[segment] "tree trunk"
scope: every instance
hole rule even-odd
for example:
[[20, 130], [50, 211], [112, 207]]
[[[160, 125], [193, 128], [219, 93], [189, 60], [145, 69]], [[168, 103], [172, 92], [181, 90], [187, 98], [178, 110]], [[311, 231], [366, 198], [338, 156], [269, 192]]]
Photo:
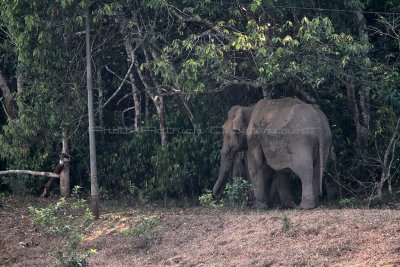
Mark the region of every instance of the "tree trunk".
[[[103, 81], [101, 71], [102, 67], [97, 70], [96, 76], [96, 80], [98, 93], [98, 104], [99, 118], [98, 116], [99, 123], [99, 127], [102, 129], [104, 129], [104, 111], [103, 106], [104, 100], [103, 85]], [[101, 146], [102, 145], [105, 143], [104, 131], [101, 131], [100, 134], [101, 138], [100, 139]]]
[[[138, 130], [140, 122], [141, 116], [141, 105], [138, 88], [136, 86], [134, 76], [131, 72], [129, 75], [130, 84], [131, 84], [134, 103], [134, 108], [135, 112], [134, 123], [135, 130]], [[130, 64], [136, 60], [135, 57], [135, 50], [132, 44], [132, 39], [125, 35], [124, 40], [125, 48], [127, 53], [128, 59], [128, 64]]]
[[93, 96], [92, 73], [91, 56], [90, 33], [91, 28], [90, 25], [90, 20], [89, 5], [88, 3], [85, 10], [86, 24], [85, 30], [86, 32], [86, 63], [87, 81], [88, 101], [89, 133], [90, 162], [91, 180], [91, 196], [92, 212], [95, 219], [99, 219], [99, 207], [98, 203], [99, 199], [99, 194], [97, 176], [96, 150], [95, 136], [94, 129], [94, 119]]
[[[168, 139], [166, 129], [166, 124], [164, 106], [164, 98], [163, 96], [160, 88], [157, 88], [157, 95], [152, 92], [153, 87], [149, 83], [147, 79], [143, 73], [137, 61], [134, 62], [136, 69], [137, 73], [141, 81], [144, 86], [146, 94], [150, 95], [149, 96], [152, 100], [156, 108], [157, 114], [159, 119], [159, 123], [160, 129], [159, 129], [161, 137], [161, 146], [164, 147], [168, 144]], [[149, 65], [150, 64], [147, 52], [143, 48], [143, 51], [145, 55], [147, 65]]]
[[263, 87], [262, 88], [263, 99], [270, 99], [270, 95], [267, 88]]
[[389, 143], [385, 151], [385, 152], [382, 163], [382, 172], [379, 183], [378, 184], [378, 198], [382, 199], [383, 193], [382, 194], [384, 184], [387, 180], [388, 184], [388, 190], [389, 194], [392, 194], [392, 188], [391, 181], [392, 183], [391, 175], [391, 171], [393, 164], [393, 163], [396, 159], [395, 155], [396, 149], [396, 145], [399, 139], [398, 134], [399, 136], [400, 118], [398, 118], [397, 122]]
[[145, 121], [146, 125], [147, 125], [149, 117], [149, 105], [150, 99], [148, 94], [146, 94], [145, 97]]
[[132, 72], [129, 76], [130, 82], [131, 80], [132, 93], [133, 97], [135, 114], [134, 121], [134, 126], [135, 130], [138, 130], [140, 125], [141, 117], [141, 104], [140, 99], [139, 92], [135, 84], [135, 82]]
[[[65, 162], [61, 173], [60, 174], [60, 188], [61, 196], [65, 197], [69, 196], [71, 192], [70, 179], [70, 164], [69, 162]], [[65, 132], [63, 133], [62, 146], [62, 153], [69, 155], [69, 142], [68, 137], [67, 137]]]
[[103, 104], [104, 100], [103, 95], [103, 85], [102, 78], [101, 69], [100, 67], [97, 71], [96, 76], [96, 82], [98, 93], [98, 102], [99, 108], [98, 106], [99, 121], [99, 125], [102, 129], [104, 126], [104, 119]]
[[18, 115], [17, 108], [15, 101], [13, 100], [11, 95], [11, 91], [8, 85], [7, 84], [6, 79], [0, 69], [0, 90], [2, 91], [4, 106], [7, 117], [11, 119], [16, 119]]
[[[370, 108], [370, 96], [369, 92], [366, 88], [365, 84], [361, 83], [360, 85], [359, 94], [360, 109], [359, 118], [359, 127], [357, 133], [357, 137], [360, 145], [364, 146], [367, 145], [369, 132]], [[363, 13], [361, 11], [356, 13], [356, 18], [358, 26], [358, 33], [360, 40], [362, 40], [369, 37], [366, 33], [366, 21]], [[363, 73], [360, 75], [364, 76]]]
[[159, 92], [159, 95], [155, 97], [154, 103], [156, 107], [157, 113], [159, 118], [159, 122], [161, 139], [161, 146], [164, 147], [168, 144], [168, 138], [166, 128], [165, 114], [164, 103], [164, 98], [161, 94], [161, 92]]
[[355, 124], [356, 130], [356, 135], [357, 143], [363, 147], [367, 144], [369, 132], [369, 94], [365, 90], [360, 92], [360, 101], [361, 113], [359, 110], [356, 99], [356, 95], [354, 85], [352, 81], [346, 81], [345, 84], [347, 91], [347, 98], [349, 107]]
[[19, 70], [17, 74], [17, 91], [18, 93], [22, 93], [24, 90], [24, 78], [23, 74], [21, 70]]

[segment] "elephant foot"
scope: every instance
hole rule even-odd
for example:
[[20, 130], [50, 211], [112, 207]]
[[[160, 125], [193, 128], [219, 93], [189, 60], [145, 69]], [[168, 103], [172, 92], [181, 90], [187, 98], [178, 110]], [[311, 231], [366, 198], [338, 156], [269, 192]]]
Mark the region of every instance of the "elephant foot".
[[257, 202], [253, 203], [250, 207], [251, 209], [258, 210], [266, 210], [268, 209], [268, 205], [267, 205], [264, 203]]
[[302, 202], [297, 208], [301, 210], [306, 210], [315, 208], [316, 205], [313, 203], [304, 203]]
[[286, 202], [281, 204], [280, 208], [283, 209], [292, 209], [296, 207], [295, 203], [293, 201], [291, 202]]

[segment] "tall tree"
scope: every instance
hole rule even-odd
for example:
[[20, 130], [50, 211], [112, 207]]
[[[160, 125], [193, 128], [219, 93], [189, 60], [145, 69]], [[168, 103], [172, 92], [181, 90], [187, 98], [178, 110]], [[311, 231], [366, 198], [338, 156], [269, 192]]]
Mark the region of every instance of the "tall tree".
[[91, 43], [90, 36], [91, 28], [90, 23], [91, 19], [90, 12], [90, 6], [87, 2], [85, 10], [85, 22], [86, 50], [86, 65], [88, 101], [88, 111], [89, 123], [88, 127], [89, 137], [90, 163], [91, 196], [92, 211], [95, 218], [98, 219], [99, 217], [99, 191], [97, 177], [96, 143], [94, 128], [94, 118], [93, 95], [92, 74]]

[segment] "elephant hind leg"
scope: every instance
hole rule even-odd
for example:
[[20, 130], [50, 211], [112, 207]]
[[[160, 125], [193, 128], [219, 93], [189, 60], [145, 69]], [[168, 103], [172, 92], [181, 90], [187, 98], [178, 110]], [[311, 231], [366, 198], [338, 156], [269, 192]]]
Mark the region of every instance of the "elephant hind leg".
[[322, 191], [321, 189], [322, 189], [321, 183], [322, 183], [320, 167], [321, 166], [320, 163], [319, 159], [317, 159], [314, 164], [313, 169], [313, 184], [314, 194], [316, 198], [316, 201], [318, 201], [320, 196], [321, 198], [323, 193]]
[[315, 208], [318, 201], [318, 195], [319, 187], [316, 188], [316, 182], [314, 181], [313, 162], [312, 157], [306, 158], [308, 157], [302, 159], [301, 165], [293, 166], [292, 171], [300, 178], [302, 186], [302, 195], [301, 202], [299, 207], [302, 209], [310, 209]]

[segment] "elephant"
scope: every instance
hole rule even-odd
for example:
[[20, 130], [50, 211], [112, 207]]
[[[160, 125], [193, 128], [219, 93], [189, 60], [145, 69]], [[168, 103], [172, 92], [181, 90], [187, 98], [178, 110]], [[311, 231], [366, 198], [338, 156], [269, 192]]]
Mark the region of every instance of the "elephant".
[[[254, 189], [255, 206], [262, 208], [266, 206], [269, 187], [275, 174], [278, 183], [287, 189], [290, 171], [300, 178], [302, 189], [301, 201], [299, 207], [303, 209], [310, 209], [316, 206], [322, 193], [322, 179], [324, 170], [326, 166], [330, 149], [332, 136], [328, 121], [324, 113], [315, 105], [307, 104], [296, 98], [283, 98], [274, 100], [264, 99], [249, 107], [233, 106], [228, 113], [228, 118], [222, 127], [224, 140], [221, 152], [221, 160], [219, 176], [213, 188], [213, 194], [216, 198], [220, 197], [221, 191], [225, 184], [237, 152], [246, 151], [249, 175]], [[287, 194], [288, 190], [283, 190], [278, 194], [283, 202], [290, 201], [291, 194]]]

